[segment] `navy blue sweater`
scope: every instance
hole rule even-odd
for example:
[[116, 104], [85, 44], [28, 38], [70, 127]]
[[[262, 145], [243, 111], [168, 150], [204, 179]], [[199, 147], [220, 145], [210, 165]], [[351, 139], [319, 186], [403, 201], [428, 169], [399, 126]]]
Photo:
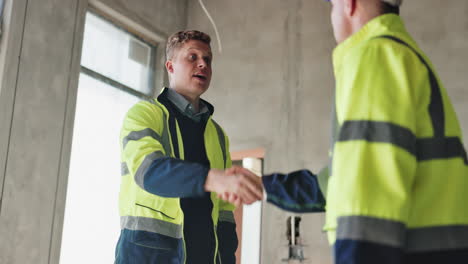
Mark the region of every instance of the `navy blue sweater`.
[[[212, 263], [214, 256], [216, 245], [212, 215], [213, 205], [210, 197], [210, 193], [206, 192], [201, 195], [202, 196], [181, 198], [180, 203], [184, 216], [184, 237], [186, 245], [187, 264], [206, 263]], [[210, 163], [207, 156], [204, 141], [204, 133], [207, 119], [205, 118], [197, 122], [184, 115], [170, 102], [163, 102], [168, 109], [175, 117], [178, 123], [180, 130], [184, 148], [184, 160], [202, 165], [206, 168], [210, 168]]]
[[[213, 205], [210, 197], [210, 193], [204, 191], [204, 184], [210, 167], [210, 163], [207, 156], [204, 141], [204, 133], [207, 122], [207, 118], [203, 118], [199, 123], [193, 120], [181, 113], [175, 105], [163, 96], [160, 101], [169, 111], [171, 118], [174, 117], [179, 127], [184, 148], [184, 160], [178, 159], [180, 155], [176, 150], [176, 158], [162, 158], [155, 161], [147, 172], [152, 177], [144, 177], [158, 182], [159, 184], [153, 184], [149, 183], [148, 186], [155, 186], [153, 192], [168, 197], [180, 197], [180, 202], [181, 208], [184, 213], [184, 235], [186, 254], [186, 264], [207, 263], [213, 263], [216, 245], [212, 216]], [[177, 134], [174, 127], [171, 128], [171, 136], [174, 149], [178, 149], [178, 143]]]

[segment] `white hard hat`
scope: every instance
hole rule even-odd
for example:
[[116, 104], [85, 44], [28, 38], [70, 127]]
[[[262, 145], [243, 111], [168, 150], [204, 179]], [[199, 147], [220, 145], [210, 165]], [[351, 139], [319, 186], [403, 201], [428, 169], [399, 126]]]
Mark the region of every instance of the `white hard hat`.
[[394, 6], [400, 6], [402, 4], [403, 0], [382, 0], [382, 1]]

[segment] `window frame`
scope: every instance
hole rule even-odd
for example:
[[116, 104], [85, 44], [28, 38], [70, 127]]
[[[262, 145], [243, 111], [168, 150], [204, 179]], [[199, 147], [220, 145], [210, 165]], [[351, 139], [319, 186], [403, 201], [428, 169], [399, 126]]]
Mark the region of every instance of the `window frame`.
[[71, 74], [68, 81], [67, 104], [65, 108], [63, 134], [57, 185], [54, 206], [54, 212], [52, 217], [51, 240], [48, 259], [54, 263], [59, 263], [62, 244], [62, 239], [63, 233], [67, 191], [68, 189], [68, 180], [71, 157], [73, 128], [74, 128], [79, 78], [82, 72], [81, 63], [81, 56], [84, 37], [84, 32], [87, 12], [92, 12], [97, 15], [101, 16], [110, 23], [121, 28], [147, 43], [149, 43], [156, 47], [152, 55], [151, 67], [162, 70], [156, 71], [152, 71], [154, 75], [153, 79], [153, 90], [151, 95], [145, 97], [155, 97], [159, 92], [159, 87], [163, 87], [169, 82], [165, 68], [165, 43], [168, 36], [167, 34], [142, 20], [132, 20], [133, 14], [123, 13], [118, 12], [98, 0], [78, 0], [75, 21], [74, 38], [72, 46], [71, 70]]
[[[97, 80], [105, 83], [117, 89], [121, 90], [144, 100], [149, 100], [153, 98], [156, 93], [157, 88], [157, 84], [162, 81], [157, 79], [162, 75], [157, 73], [157, 69], [161, 67], [161, 72], [165, 65], [157, 62], [161, 60], [157, 58], [161, 56], [160, 49], [161, 43], [154, 41], [148, 41], [148, 38], [142, 37], [134, 33], [134, 31], [129, 30], [122, 25], [122, 23], [114, 23], [115, 19], [111, 19], [106, 15], [95, 8], [89, 7], [85, 13], [85, 17], [84, 21], [86, 24], [86, 17], [89, 13], [109, 23], [119, 30], [121, 30], [137, 40], [142, 42], [150, 47], [151, 51], [149, 66], [148, 84], [151, 85], [150, 89], [150, 93], [147, 94], [137, 90], [111, 78], [82, 65], [80, 60], [80, 73], [84, 74]], [[84, 41], [84, 34], [83, 39]]]

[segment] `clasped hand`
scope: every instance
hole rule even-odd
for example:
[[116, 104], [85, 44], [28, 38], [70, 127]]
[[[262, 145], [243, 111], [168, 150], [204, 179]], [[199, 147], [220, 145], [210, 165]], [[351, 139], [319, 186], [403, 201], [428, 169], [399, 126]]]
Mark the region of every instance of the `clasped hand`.
[[263, 186], [261, 178], [245, 168], [234, 166], [226, 170], [212, 169], [209, 171], [205, 185], [205, 189], [208, 191], [217, 193], [219, 198], [238, 206], [245, 204], [250, 204], [263, 198]]

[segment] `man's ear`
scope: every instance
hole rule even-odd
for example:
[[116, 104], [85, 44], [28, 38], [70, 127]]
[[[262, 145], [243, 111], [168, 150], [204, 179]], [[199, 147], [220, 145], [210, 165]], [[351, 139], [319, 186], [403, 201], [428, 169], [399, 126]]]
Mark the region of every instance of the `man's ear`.
[[344, 2], [345, 13], [349, 16], [353, 16], [355, 13], [357, 9], [357, 1], [359, 0], [343, 0]]
[[167, 70], [168, 73], [172, 73], [174, 72], [173, 65], [172, 61], [171, 60], [167, 60], [165, 64], [165, 66]]

